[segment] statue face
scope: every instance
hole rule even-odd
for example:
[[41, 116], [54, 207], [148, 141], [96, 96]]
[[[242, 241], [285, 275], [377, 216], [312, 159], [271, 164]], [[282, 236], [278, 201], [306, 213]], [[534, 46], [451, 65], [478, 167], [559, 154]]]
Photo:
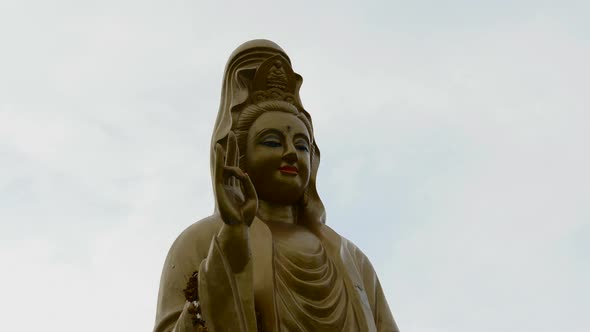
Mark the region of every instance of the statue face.
[[272, 111], [261, 114], [248, 130], [247, 147], [245, 159], [245, 169], [254, 184], [259, 198], [267, 201], [286, 204], [294, 204], [300, 199], [308, 184], [310, 175], [310, 136], [306, 127], [294, 114], [277, 111]]

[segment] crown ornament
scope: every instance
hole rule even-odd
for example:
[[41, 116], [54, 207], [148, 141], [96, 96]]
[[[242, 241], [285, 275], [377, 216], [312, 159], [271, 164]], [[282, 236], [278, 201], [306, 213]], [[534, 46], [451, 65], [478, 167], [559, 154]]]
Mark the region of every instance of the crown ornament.
[[297, 76], [292, 69], [288, 61], [280, 55], [276, 55], [264, 61], [256, 71], [253, 82], [251, 86], [250, 99], [254, 104], [266, 101], [275, 100], [288, 102], [297, 106], [295, 96], [297, 84]]

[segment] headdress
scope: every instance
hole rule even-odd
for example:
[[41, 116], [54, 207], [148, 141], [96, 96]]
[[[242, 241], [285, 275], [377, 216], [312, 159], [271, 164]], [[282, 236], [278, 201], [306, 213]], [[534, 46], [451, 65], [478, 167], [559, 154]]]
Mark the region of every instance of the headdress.
[[279, 55], [275, 55], [262, 63], [256, 71], [251, 87], [249, 99], [251, 103], [257, 103], [270, 100], [276, 100], [285, 101], [295, 105], [302, 109], [301, 105], [297, 105], [295, 96], [298, 92], [297, 81], [301, 81], [301, 77], [295, 74], [287, 60]]

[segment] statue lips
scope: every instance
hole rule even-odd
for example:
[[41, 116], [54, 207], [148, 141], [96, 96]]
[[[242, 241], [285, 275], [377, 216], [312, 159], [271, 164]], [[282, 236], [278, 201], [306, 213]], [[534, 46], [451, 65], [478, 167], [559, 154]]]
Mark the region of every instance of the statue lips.
[[282, 166], [278, 169], [282, 172], [281, 173], [285, 174], [294, 175], [298, 175], [298, 168], [294, 166]]

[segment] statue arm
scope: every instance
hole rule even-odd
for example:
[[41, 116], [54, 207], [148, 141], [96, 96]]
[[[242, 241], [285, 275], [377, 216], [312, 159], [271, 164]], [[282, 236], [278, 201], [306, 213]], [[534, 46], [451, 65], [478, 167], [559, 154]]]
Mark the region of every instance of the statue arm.
[[[171, 247], [165, 262], [160, 283], [156, 322], [154, 332], [182, 332], [197, 331], [192, 322], [193, 315], [188, 312], [192, 304], [185, 300], [184, 290], [189, 279], [195, 271], [199, 272], [198, 278], [199, 300], [203, 317], [210, 331], [256, 331], [256, 326], [251, 278], [252, 270], [249, 263], [239, 272], [232, 271], [232, 264], [223, 250], [233, 238], [222, 236], [223, 223], [218, 216], [213, 216], [195, 223], [181, 234]], [[239, 329], [244, 319], [246, 323], [246, 329]], [[235, 316], [226, 314], [231, 311]], [[225, 304], [233, 304], [226, 308]]]
[[185, 298], [184, 291], [191, 276], [198, 269], [201, 262], [206, 256], [209, 243], [221, 225], [213, 216], [199, 221], [190, 226], [179, 235], [172, 245], [165, 260], [160, 281], [154, 332], [191, 331], [192, 325], [191, 315], [187, 312], [190, 304]]
[[[253, 283], [252, 264], [250, 259], [245, 265], [240, 264], [240, 269], [237, 269], [226, 253], [228, 245], [232, 245], [234, 234], [226, 237], [228, 228], [224, 225], [218, 236], [214, 238], [211, 244], [207, 258], [201, 264], [199, 270], [199, 295], [202, 313], [209, 331], [227, 331], [256, 332], [257, 328], [254, 304]], [[232, 228], [230, 232], [237, 231]]]

